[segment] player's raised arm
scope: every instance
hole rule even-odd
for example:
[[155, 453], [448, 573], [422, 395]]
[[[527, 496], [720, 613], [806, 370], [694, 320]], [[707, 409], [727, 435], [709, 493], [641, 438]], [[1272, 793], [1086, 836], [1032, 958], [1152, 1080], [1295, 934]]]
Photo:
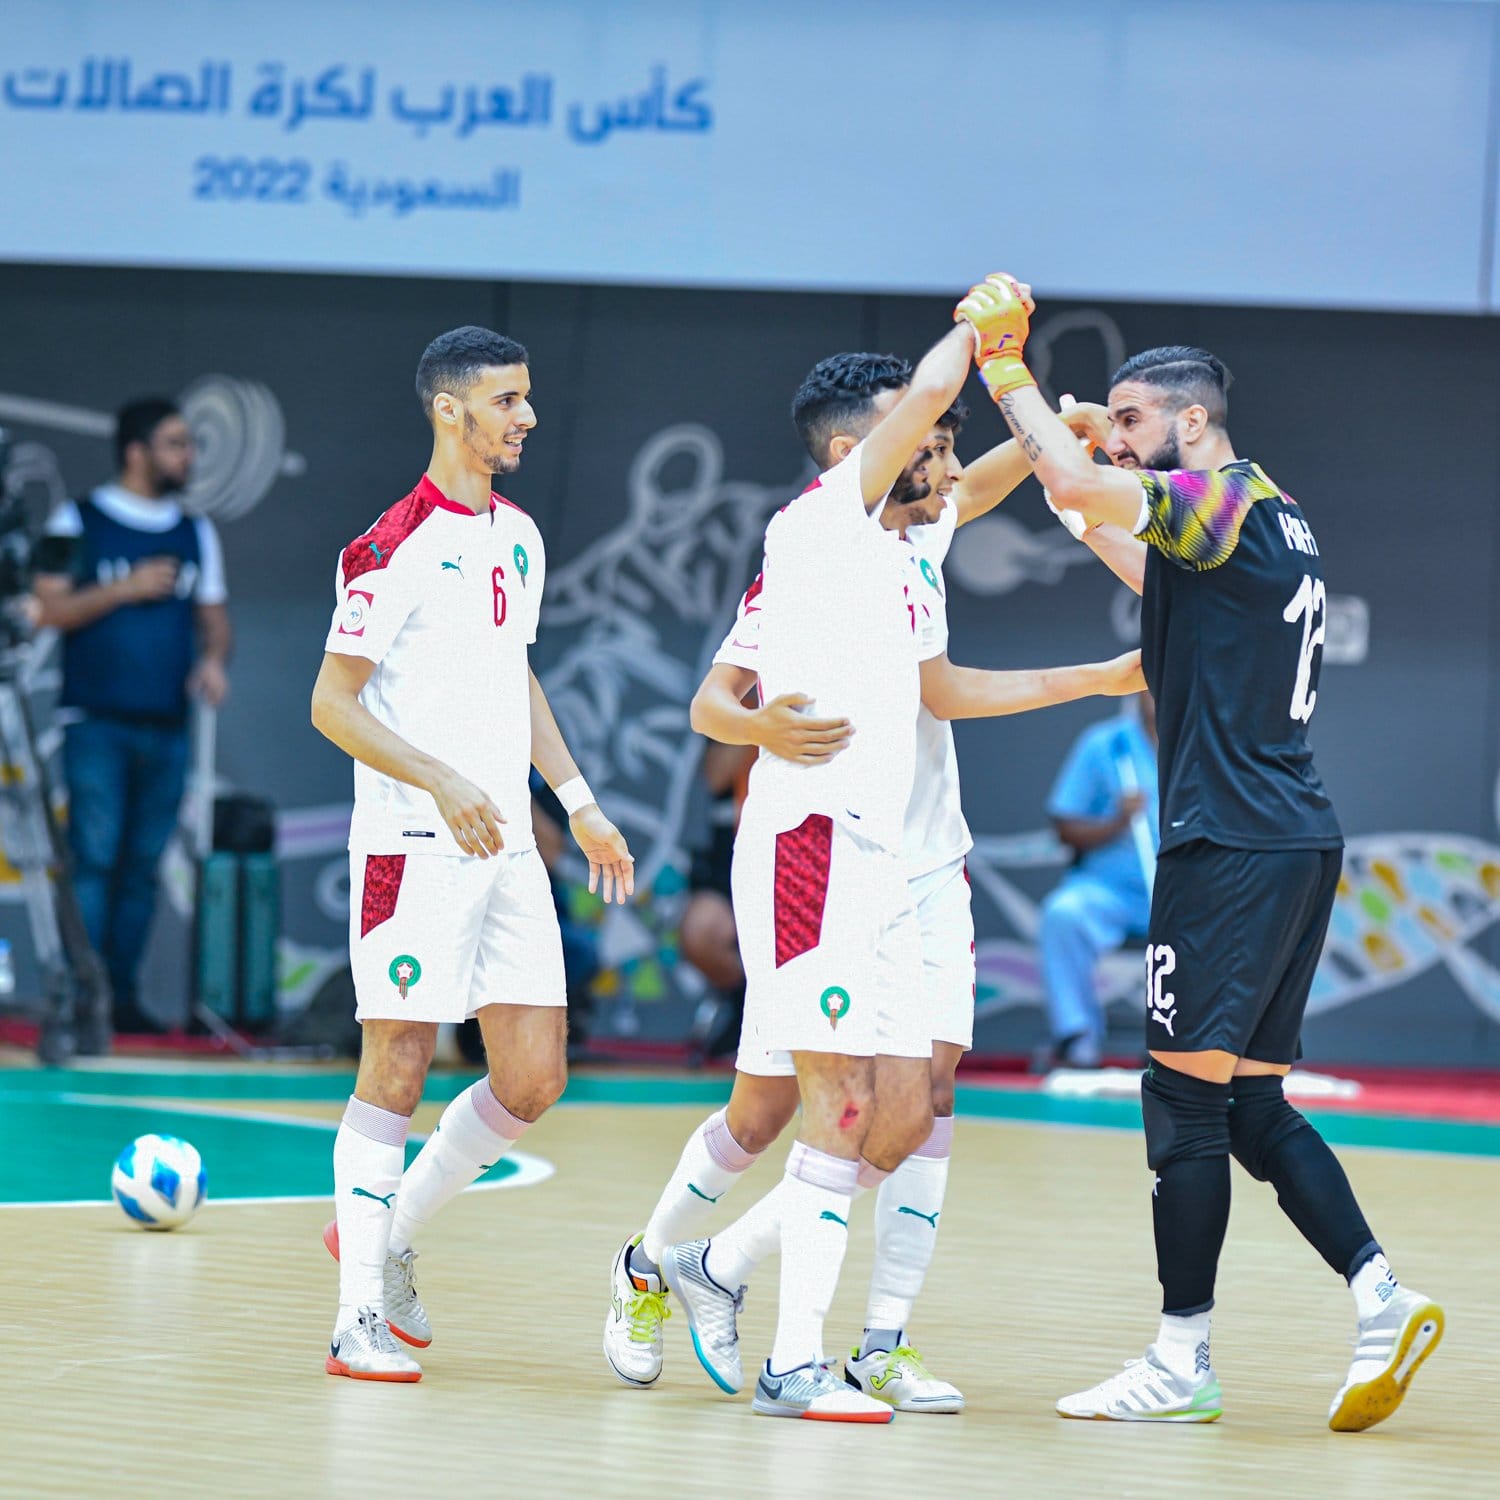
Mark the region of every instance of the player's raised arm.
[[784, 694], [767, 704], [753, 707], [743, 701], [757, 681], [751, 670], [719, 662], [712, 666], [695, 694], [690, 707], [690, 723], [696, 732], [724, 745], [757, 746], [780, 758], [806, 765], [822, 764], [846, 748], [854, 731], [847, 719], [814, 718], [805, 712], [811, 701], [804, 694]]
[[566, 745], [539, 680], [531, 671], [529, 684], [532, 737], [531, 759], [568, 814], [570, 832], [589, 863], [589, 893], [602, 889], [603, 902], [624, 904], [634, 891], [634, 862], [623, 835], [605, 816]]
[[316, 729], [352, 757], [376, 771], [430, 793], [442, 818], [463, 851], [486, 859], [505, 847], [501, 827], [506, 820], [486, 793], [439, 760], [419, 750], [378, 720], [359, 699], [377, 664], [365, 656], [327, 652], [312, 692], [311, 719]]
[[943, 720], [1006, 716], [1096, 695], [1125, 696], [1145, 689], [1140, 651], [1134, 650], [1108, 661], [1053, 668], [1000, 671], [963, 667], [953, 664], [945, 653], [921, 663], [922, 702], [934, 716]]
[[977, 358], [981, 377], [1009, 426], [1025, 458], [1060, 509], [1078, 510], [1090, 524], [1112, 524], [1134, 534], [1143, 522], [1143, 487], [1129, 472], [1093, 463], [1063, 421], [1045, 403], [1023, 358], [1031, 308], [1029, 289], [998, 273], [977, 286], [956, 306], [955, 317], [971, 328], [979, 348]]
[[974, 342], [966, 327], [960, 326], [946, 335], [920, 361], [902, 398], [865, 438], [860, 453], [860, 483], [867, 511], [872, 510], [883, 500], [943, 413], [948, 410], [964, 385], [973, 356]]

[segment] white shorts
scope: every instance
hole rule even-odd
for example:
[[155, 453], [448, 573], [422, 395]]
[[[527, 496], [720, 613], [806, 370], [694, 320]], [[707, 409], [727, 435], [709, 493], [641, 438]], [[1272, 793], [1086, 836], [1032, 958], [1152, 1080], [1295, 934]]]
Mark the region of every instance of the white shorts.
[[732, 875], [733, 903], [747, 985], [739, 1068], [767, 1077], [791, 1073], [790, 1058], [778, 1063], [769, 1055], [805, 1051], [854, 1056], [931, 1056], [931, 1039], [920, 1006], [921, 956], [916, 916], [898, 858], [822, 815], [812, 815], [795, 829], [778, 832], [744, 820], [736, 840]]
[[458, 1023], [489, 1003], [565, 1006], [566, 991], [560, 931], [546, 868], [535, 849], [483, 859], [473, 856], [364, 854], [351, 852], [350, 949], [359, 1020], [392, 1019]]
[[[967, 1050], [972, 1047], [976, 976], [971, 890], [962, 858], [908, 883], [917, 916], [922, 968], [920, 1013], [931, 1042], [947, 1042]], [[789, 1052], [761, 1047], [748, 1026], [743, 1028], [736, 1064], [737, 1071], [760, 1077], [794, 1077], [795, 1071]]]
[[966, 1050], [972, 1048], [976, 984], [975, 936], [970, 885], [962, 858], [908, 883], [919, 923], [923, 974], [923, 1005], [933, 1041], [954, 1044]]

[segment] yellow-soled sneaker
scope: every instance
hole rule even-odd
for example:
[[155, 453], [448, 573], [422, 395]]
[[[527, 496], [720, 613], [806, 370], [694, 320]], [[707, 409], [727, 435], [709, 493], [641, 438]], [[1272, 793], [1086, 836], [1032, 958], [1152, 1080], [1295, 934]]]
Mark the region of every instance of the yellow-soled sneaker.
[[1439, 1344], [1445, 1327], [1442, 1307], [1419, 1293], [1400, 1287], [1380, 1313], [1359, 1323], [1355, 1352], [1346, 1380], [1332, 1402], [1329, 1415], [1329, 1428], [1344, 1432], [1361, 1431], [1389, 1417], [1401, 1403], [1416, 1371]]

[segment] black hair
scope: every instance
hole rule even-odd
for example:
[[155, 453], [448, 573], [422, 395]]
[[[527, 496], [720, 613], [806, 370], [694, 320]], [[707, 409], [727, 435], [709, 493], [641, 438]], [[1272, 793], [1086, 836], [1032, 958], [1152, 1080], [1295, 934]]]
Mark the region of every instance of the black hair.
[[863, 438], [868, 427], [874, 399], [880, 391], [904, 389], [910, 382], [913, 367], [904, 359], [890, 354], [842, 353], [820, 360], [803, 380], [792, 401], [791, 416], [798, 433], [814, 462], [825, 464], [831, 439], [841, 431]]
[[123, 405], [116, 414], [114, 444], [117, 463], [123, 468], [127, 449], [134, 442], [149, 444], [156, 430], [167, 418], [180, 415], [180, 409], [174, 402], [160, 397], [149, 397], [134, 400]]
[[946, 429], [956, 437], [970, 417], [970, 409], [965, 401], [959, 396], [937, 420], [936, 426]]
[[416, 395], [424, 413], [430, 417], [432, 401], [438, 392], [447, 391], [461, 398], [473, 387], [485, 368], [529, 364], [529, 353], [520, 343], [502, 334], [474, 325], [466, 325], [440, 335], [427, 346], [419, 362], [415, 379]]
[[1211, 425], [1223, 431], [1227, 422], [1227, 392], [1233, 377], [1223, 362], [1207, 350], [1193, 346], [1173, 345], [1146, 350], [1128, 359], [1115, 373], [1110, 383], [1111, 388], [1128, 379], [1163, 388], [1175, 399], [1174, 411], [1193, 403], [1205, 407]]

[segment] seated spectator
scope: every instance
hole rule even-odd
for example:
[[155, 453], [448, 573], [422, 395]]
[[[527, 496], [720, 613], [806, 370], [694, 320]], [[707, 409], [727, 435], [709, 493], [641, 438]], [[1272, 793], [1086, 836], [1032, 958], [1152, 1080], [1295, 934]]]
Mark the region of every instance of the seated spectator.
[[1040, 941], [1054, 1060], [1063, 1067], [1098, 1067], [1102, 1059], [1105, 1025], [1096, 990], [1095, 969], [1101, 956], [1146, 933], [1159, 836], [1157, 749], [1154, 703], [1148, 692], [1127, 704], [1127, 712], [1092, 726], [1076, 740], [1051, 792], [1048, 808], [1058, 838], [1075, 852], [1071, 871], [1043, 903]]

